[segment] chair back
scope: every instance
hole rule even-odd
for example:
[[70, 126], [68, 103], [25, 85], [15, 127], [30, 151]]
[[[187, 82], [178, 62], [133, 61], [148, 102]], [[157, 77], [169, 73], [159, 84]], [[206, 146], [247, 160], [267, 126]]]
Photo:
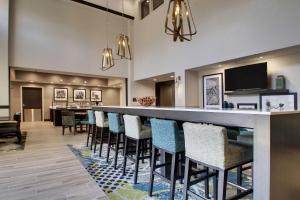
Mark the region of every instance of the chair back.
[[125, 126], [125, 135], [130, 137], [133, 138], [138, 139], [140, 138], [141, 128], [142, 130], [142, 125], [141, 120], [139, 116], [128, 115], [124, 115], [123, 117]]
[[20, 129], [21, 119], [21, 112], [16, 112], [13, 117], [13, 120], [17, 121], [17, 128]]
[[211, 166], [224, 166], [225, 162], [228, 145], [227, 131], [226, 128], [218, 126], [202, 124], [190, 123], [187, 122], [183, 124], [186, 152], [186, 156], [200, 162], [202, 162]]
[[104, 113], [103, 111], [95, 111], [95, 116], [96, 126], [102, 128], [104, 127], [105, 118]]
[[181, 147], [179, 143], [178, 143], [180, 140], [178, 128], [176, 121], [171, 120], [151, 119], [152, 137], [153, 145], [160, 148], [174, 152], [175, 152]]
[[122, 127], [120, 116], [120, 114], [118, 113], [108, 113], [108, 118], [109, 130], [115, 133], [119, 133], [123, 131], [124, 131]]
[[74, 111], [62, 111], [62, 125], [65, 126], [75, 126], [75, 115]]
[[95, 123], [95, 117], [94, 112], [95, 111], [91, 110], [86, 111], [88, 112], [88, 122], [90, 125], [94, 125]]

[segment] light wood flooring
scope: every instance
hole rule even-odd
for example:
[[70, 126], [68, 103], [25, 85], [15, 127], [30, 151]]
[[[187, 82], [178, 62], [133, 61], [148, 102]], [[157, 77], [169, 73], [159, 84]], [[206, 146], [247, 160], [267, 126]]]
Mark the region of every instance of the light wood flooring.
[[84, 144], [86, 140], [86, 133], [74, 135], [66, 131], [65, 137], [61, 135], [61, 128], [55, 128], [49, 123], [40, 123], [23, 124], [22, 129], [28, 132], [24, 151], [0, 153], [0, 199], [7, 200], [70, 200], [76, 199], [81, 200], [97, 199], [101, 200], [108, 199], [105, 194], [87, 172], [78, 160], [66, 145], [69, 144]]

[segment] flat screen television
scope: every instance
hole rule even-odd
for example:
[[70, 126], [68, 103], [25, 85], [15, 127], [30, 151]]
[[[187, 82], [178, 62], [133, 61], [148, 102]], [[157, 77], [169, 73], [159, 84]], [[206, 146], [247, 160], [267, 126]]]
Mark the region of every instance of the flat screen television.
[[260, 63], [256, 64], [250, 65], [234, 68], [228, 69], [225, 70], [225, 91], [247, 90], [252, 89], [267, 89], [268, 85], [267, 67], [267, 63]]

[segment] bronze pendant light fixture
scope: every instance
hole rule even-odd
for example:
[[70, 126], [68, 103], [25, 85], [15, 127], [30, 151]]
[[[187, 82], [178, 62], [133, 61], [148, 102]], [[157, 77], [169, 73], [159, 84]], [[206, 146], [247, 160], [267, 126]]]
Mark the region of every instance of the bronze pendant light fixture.
[[169, 2], [167, 14], [165, 24], [165, 33], [173, 36], [173, 41], [177, 41], [178, 38], [182, 43], [185, 40], [190, 41], [192, 40], [192, 36], [196, 34], [197, 32], [196, 28], [191, 11], [189, 3], [189, 0], [170, 0]]
[[[118, 38], [117, 47], [117, 55], [120, 56], [121, 59], [126, 59], [131, 60], [131, 54], [129, 41], [129, 37], [126, 35], [122, 33], [121, 33]], [[125, 25], [126, 23], [124, 16], [124, 0], [122, 0], [122, 18], [124, 19], [123, 26], [123, 33], [125, 29], [124, 27], [124, 23]]]
[[106, 9], [107, 7], [106, 14], [106, 36], [107, 44], [106, 48], [104, 48], [102, 55], [102, 69], [101, 67], [102, 71], [103, 71], [107, 70], [114, 66], [114, 60], [113, 56], [112, 49], [107, 46], [109, 46], [108, 37], [108, 0], [106, 0]]

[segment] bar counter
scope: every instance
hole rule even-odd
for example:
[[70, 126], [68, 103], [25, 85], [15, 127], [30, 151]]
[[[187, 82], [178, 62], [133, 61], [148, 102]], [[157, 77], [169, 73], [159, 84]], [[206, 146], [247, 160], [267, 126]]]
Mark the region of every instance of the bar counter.
[[254, 140], [253, 185], [254, 192], [253, 197], [256, 200], [265, 200], [300, 199], [300, 173], [298, 172], [300, 164], [300, 111], [274, 112], [251, 111], [245, 110], [210, 110], [195, 108], [175, 107], [149, 107], [133, 106], [129, 107], [107, 106], [96, 106], [91, 109], [107, 112], [117, 112], [117, 113], [159, 118], [193, 122], [211, 123], [216, 125], [254, 128]]

